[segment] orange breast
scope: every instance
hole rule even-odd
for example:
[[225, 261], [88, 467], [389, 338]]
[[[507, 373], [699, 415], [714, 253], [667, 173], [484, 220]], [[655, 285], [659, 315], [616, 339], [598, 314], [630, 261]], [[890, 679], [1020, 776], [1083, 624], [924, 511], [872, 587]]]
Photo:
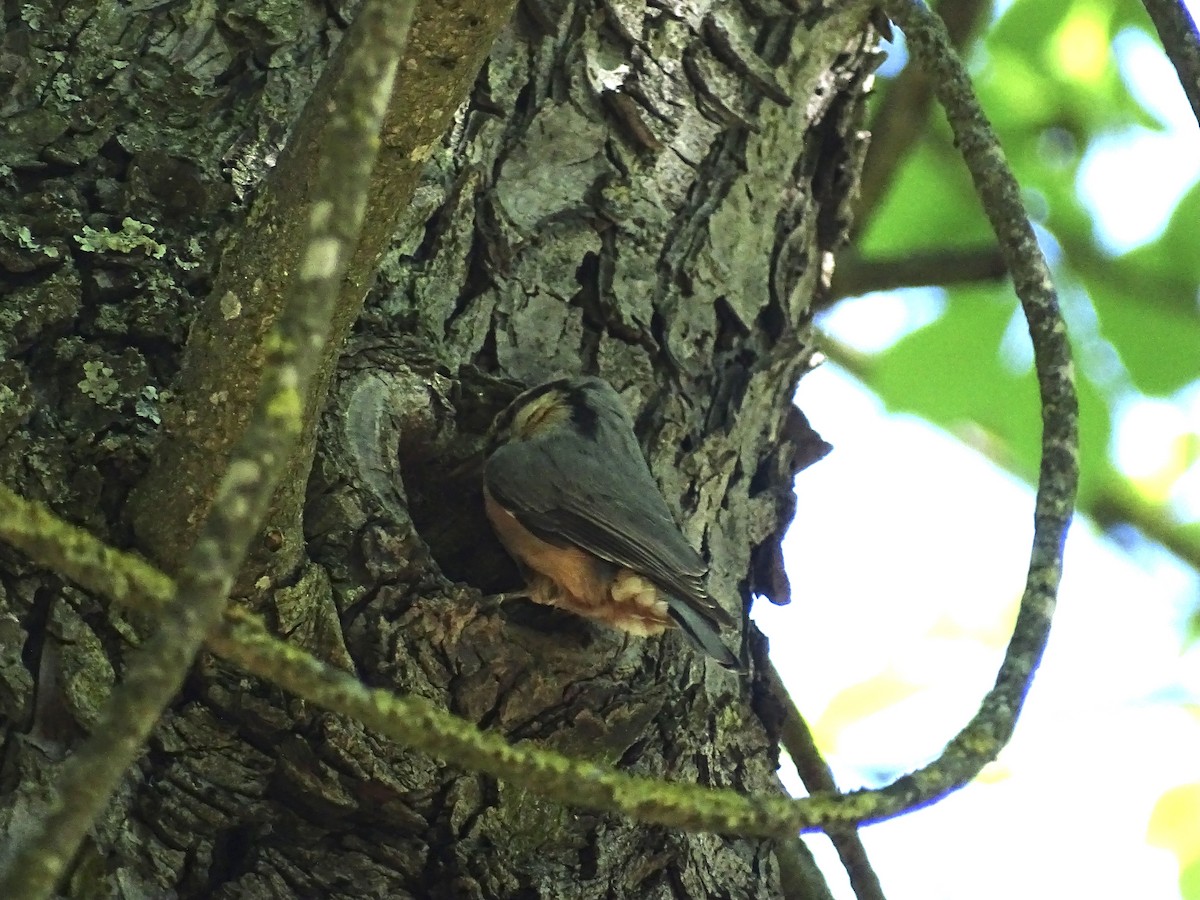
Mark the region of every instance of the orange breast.
[[514, 516], [496, 502], [485, 489], [486, 511], [495, 531], [509, 553], [528, 568], [548, 578], [574, 599], [577, 604], [587, 607], [599, 605], [607, 599], [613, 569], [591, 554], [573, 545], [557, 546], [544, 541], [526, 529]]
[[560, 546], [546, 542], [529, 531], [508, 511], [498, 504], [485, 488], [485, 509], [493, 528], [508, 552], [526, 567], [530, 575], [530, 597], [537, 602], [562, 608], [634, 634], [644, 636], [657, 634], [673, 623], [667, 615], [665, 599], [653, 584], [630, 570], [617, 567], [572, 544]]

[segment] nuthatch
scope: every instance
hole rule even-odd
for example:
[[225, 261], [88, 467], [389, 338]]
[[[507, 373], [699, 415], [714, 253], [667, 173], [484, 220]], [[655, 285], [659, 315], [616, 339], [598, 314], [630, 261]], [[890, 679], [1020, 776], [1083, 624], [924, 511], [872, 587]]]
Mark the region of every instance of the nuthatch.
[[484, 467], [485, 511], [500, 540], [527, 576], [529, 597], [640, 636], [656, 635], [677, 624], [693, 642], [725, 667], [741, 668], [737, 657], [719, 640], [718, 629], [735, 623], [709, 596], [704, 582], [709, 568], [680, 532], [654, 480], [635, 437], [633, 423], [616, 391], [600, 378], [576, 377], [554, 380], [524, 392], [496, 417], [491, 434], [494, 449]]

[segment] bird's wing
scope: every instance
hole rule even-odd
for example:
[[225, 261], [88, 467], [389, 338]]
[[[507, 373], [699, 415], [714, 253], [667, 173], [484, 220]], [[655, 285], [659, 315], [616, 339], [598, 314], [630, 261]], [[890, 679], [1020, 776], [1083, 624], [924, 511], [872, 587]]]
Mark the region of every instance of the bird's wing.
[[568, 541], [608, 561], [641, 574], [715, 624], [733, 626], [732, 618], [708, 596], [704, 580], [708, 567], [682, 535], [639, 452], [636, 466], [628, 463], [626, 454], [605, 453], [600, 445], [595, 445], [595, 453], [565, 452], [569, 449], [553, 439], [509, 444], [498, 448], [485, 465], [485, 481], [490, 494], [529, 530], [552, 544]]

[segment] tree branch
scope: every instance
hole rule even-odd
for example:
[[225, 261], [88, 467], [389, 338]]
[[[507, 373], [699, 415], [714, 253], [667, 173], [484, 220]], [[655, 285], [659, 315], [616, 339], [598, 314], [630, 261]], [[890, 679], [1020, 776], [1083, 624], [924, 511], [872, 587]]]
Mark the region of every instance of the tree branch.
[[349, 35], [345, 74], [335, 91], [312, 203], [305, 220], [308, 231], [288, 301], [267, 341], [264, 375], [250, 424], [236, 447], [197, 540], [185, 558], [176, 593], [163, 609], [158, 630], [132, 657], [123, 681], [108, 699], [92, 734], [64, 764], [47, 808], [17, 846], [0, 880], [0, 896], [20, 900], [49, 896], [66, 869], [92, 821], [99, 814], [183, 680], [205, 638], [220, 619], [230, 588], [301, 428], [303, 401], [319, 362], [337, 292], [362, 223], [380, 127], [411, 18], [413, 4], [376, 0], [365, 5]]
[[[810, 794], [819, 792], [836, 793], [838, 789], [832, 771], [816, 746], [811, 731], [783, 682], [775, 665], [768, 658], [764, 673], [769, 688], [782, 708], [783, 715], [780, 742], [792, 760], [803, 783]], [[852, 828], [829, 828], [827, 833], [848, 876], [857, 900], [887, 900], [856, 829]]]
[[[262, 187], [243, 228], [223, 255], [219, 278], [191, 328], [168, 420], [149, 472], [133, 495], [131, 509], [140, 544], [161, 564], [168, 567], [183, 556], [215, 494], [219, 472], [249, 418], [266, 353], [266, 336], [286, 300], [286, 286], [297, 265], [315, 172], [320, 160], [317, 141], [329, 117], [329, 98], [345, 77], [345, 48], [339, 47], [309, 98], [277, 165]], [[379, 162], [372, 174], [366, 216], [335, 306], [330, 336], [308, 393], [300, 398], [305, 410], [297, 452], [279, 465], [286, 467], [267, 522], [285, 542], [265, 559], [275, 572], [290, 572], [303, 548], [299, 522], [315, 439], [315, 426], [337, 358], [411, 198], [419, 176], [511, 12], [514, 0], [477, 3], [466, 0], [423, 0], [415, 14], [400, 80], [390, 100], [381, 134]]]
[[[832, 822], [846, 824], [872, 817], [872, 791], [843, 796], [825, 793], [797, 800], [778, 796], [748, 797], [730, 790], [669, 783], [630, 775], [525, 744], [517, 746], [423, 699], [368, 687], [351, 675], [270, 634], [259, 618], [239, 607], [228, 606], [221, 624], [207, 635], [209, 646], [218, 654], [326, 710], [353, 717], [386, 736], [467, 769], [491, 774], [539, 795], [567, 804], [621, 813], [641, 821], [692, 830], [791, 838], [800, 829], [815, 830]], [[57, 520], [49, 511], [0, 487], [0, 536], [89, 590], [118, 586], [120, 601], [157, 615], [181, 602], [169, 578], [132, 555], [108, 548], [82, 529]], [[26, 883], [15, 878], [24, 871], [13, 864], [0, 886], [15, 891], [2, 896], [23, 899], [44, 894], [21, 893]], [[59, 542], [72, 550], [62, 553]]]
[[886, 0], [885, 9], [904, 30], [913, 51], [934, 78], [935, 89], [999, 242], [1029, 326], [1042, 406], [1042, 456], [1035, 510], [1035, 529], [1028, 574], [1015, 628], [995, 683], [982, 702], [980, 710], [934, 763], [884, 789], [882, 793], [900, 792], [904, 781], [930, 801], [966, 783], [1008, 741], [1045, 647], [1062, 570], [1062, 548], [1073, 511], [1078, 479], [1078, 409], [1069, 344], [1049, 272], [1021, 203], [1019, 187], [971, 89], [969, 78], [940, 21], [916, 0]]
[[1175, 69], [1198, 123], [1200, 123], [1200, 37], [1197, 33], [1196, 26], [1184, 4], [1178, 0], [1143, 0], [1143, 4], [1157, 31], [1166, 53]]
[[1007, 275], [1004, 259], [997, 247], [936, 250], [883, 259], [866, 259], [853, 252], [845, 253], [839, 258], [828, 299], [820, 308], [826, 308], [839, 299], [873, 292], [923, 286], [939, 286], [997, 280]]
[[782, 900], [834, 900], [825, 878], [807, 846], [799, 835], [791, 835], [782, 838], [776, 843], [775, 854], [780, 870], [780, 883], [782, 894]]
[[1092, 514], [1096, 522], [1107, 529], [1120, 524], [1126, 524], [1135, 528], [1147, 538], [1161, 545], [1195, 570], [1200, 572], [1200, 536], [1195, 525], [1184, 525], [1172, 521], [1168, 511], [1162, 504], [1149, 504], [1125, 483], [1103, 487], [1092, 501]]

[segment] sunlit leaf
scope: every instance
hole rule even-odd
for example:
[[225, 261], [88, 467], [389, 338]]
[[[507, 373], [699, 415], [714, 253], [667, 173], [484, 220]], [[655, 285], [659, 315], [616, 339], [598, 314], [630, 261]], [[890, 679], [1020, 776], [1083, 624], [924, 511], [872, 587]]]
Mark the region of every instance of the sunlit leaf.
[[1147, 843], [1170, 850], [1184, 866], [1200, 857], [1200, 782], [1177, 786], [1167, 791], [1160, 797], [1151, 814], [1147, 830]]
[[1179, 884], [1181, 900], [1200, 900], [1200, 860], [1195, 860], [1181, 871]]
[[818, 746], [829, 749], [835, 746], [839, 735], [845, 728], [895, 705], [919, 692], [923, 687], [899, 676], [894, 670], [888, 669], [877, 676], [849, 687], [835, 696], [817, 720], [811, 726]]
[[992, 289], [966, 289], [955, 291], [945, 313], [935, 322], [908, 335], [876, 357], [868, 383], [893, 410], [914, 412], [960, 434], [965, 423], [976, 422], [986, 434], [1000, 439], [1020, 470], [1030, 475], [1035, 468], [1040, 429], [1035, 381], [1027, 366], [1014, 367], [1003, 363], [998, 350], [1014, 316], [1013, 301], [1002, 302]]
[[1155, 304], [1195, 318], [1200, 317], [1200, 308], [1198, 304], [1197, 285], [1200, 281], [1200, 254], [1197, 250], [1197, 224], [1200, 220], [1200, 183], [1193, 186], [1181, 200], [1170, 218], [1162, 235], [1155, 241], [1130, 252], [1118, 262], [1130, 269], [1131, 275], [1127, 283], [1131, 294], [1144, 297]]

